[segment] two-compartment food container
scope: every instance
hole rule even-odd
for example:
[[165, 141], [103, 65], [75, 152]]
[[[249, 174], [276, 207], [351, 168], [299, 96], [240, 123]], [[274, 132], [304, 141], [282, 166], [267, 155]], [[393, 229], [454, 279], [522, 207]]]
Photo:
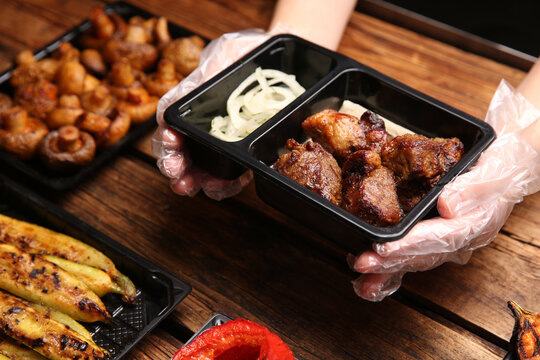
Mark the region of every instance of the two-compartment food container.
[[[166, 122], [187, 137], [188, 148], [195, 163], [212, 174], [231, 180], [249, 168], [254, 172], [257, 193], [261, 199], [312, 229], [348, 247], [358, 248], [361, 243], [367, 245], [372, 241], [381, 242], [395, 240], [404, 236], [414, 224], [427, 214], [435, 204], [443, 186], [468, 168], [495, 138], [495, 133], [488, 124], [414, 90], [370, 68], [340, 54], [330, 51], [293, 35], [280, 35], [272, 38], [168, 108], [165, 113]], [[414, 132], [431, 137], [458, 137], [466, 147], [464, 156], [395, 227], [376, 227], [345, 211], [271, 168], [289, 138], [293, 138], [300, 142], [305, 139], [300, 123], [309, 116], [326, 108], [338, 110], [346, 99], [359, 104], [385, 118]], [[227, 98], [242, 81], [255, 71], [257, 67], [275, 69], [294, 75], [306, 91], [264, 124], [242, 140], [235, 142], [223, 141], [209, 134], [212, 118], [218, 115], [225, 115]]]

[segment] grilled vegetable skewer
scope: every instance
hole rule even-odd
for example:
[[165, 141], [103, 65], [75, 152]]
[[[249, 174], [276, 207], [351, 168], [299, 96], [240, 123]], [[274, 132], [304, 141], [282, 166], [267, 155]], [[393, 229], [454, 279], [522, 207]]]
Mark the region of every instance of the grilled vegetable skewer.
[[43, 305], [30, 302], [21, 299], [26, 305], [30, 307], [48, 317], [58, 322], [67, 326], [78, 333], [83, 337], [89, 342], [95, 344], [93, 340], [89, 331], [83, 326], [75, 320], [68, 315]]
[[44, 304], [68, 315], [77, 320], [87, 322], [108, 321], [110, 316], [100, 298], [78, 279], [56, 265], [38, 256], [23, 252], [11, 245], [5, 244], [0, 244], [0, 288], [25, 299], [40, 304]]
[[47, 260], [57, 265], [83, 282], [95, 293], [100, 297], [101, 297], [108, 293], [112, 292], [122, 294], [122, 290], [118, 284], [112, 281], [109, 275], [102, 270], [89, 266], [77, 263], [54, 256], [50, 255], [44, 255], [43, 257]]
[[86, 244], [69, 236], [59, 233], [53, 231], [40, 226], [11, 218], [0, 214], [0, 242], [8, 243], [23, 251], [35, 254], [51, 255], [77, 263], [100, 269], [107, 273], [114, 282], [118, 285], [121, 290], [122, 298], [125, 302], [131, 303], [135, 303], [136, 299], [136, 288], [129, 278], [118, 271], [112, 261], [101, 252]]
[[23, 345], [18, 344], [12, 339], [6, 336], [0, 336], [0, 354], [12, 360], [43, 360], [47, 359], [40, 354], [29, 348]]
[[18, 342], [30, 347], [39, 353], [53, 360], [84, 359], [108, 359], [109, 355], [107, 351], [87, 341], [81, 335], [64, 325], [56, 321], [51, 319], [28, 306], [16, 297], [0, 291], [0, 326], [6, 334]]

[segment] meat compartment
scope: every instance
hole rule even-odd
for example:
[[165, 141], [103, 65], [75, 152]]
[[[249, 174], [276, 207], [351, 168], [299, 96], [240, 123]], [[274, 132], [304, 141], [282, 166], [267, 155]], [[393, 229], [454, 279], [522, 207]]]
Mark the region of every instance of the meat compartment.
[[[278, 121], [266, 132], [251, 143], [250, 153], [257, 162], [255, 177], [257, 193], [264, 201], [325, 236], [331, 238], [352, 250], [357, 250], [362, 242], [367, 247], [371, 241], [389, 241], [398, 239], [404, 236], [414, 224], [433, 210], [443, 186], [465, 170], [479, 157], [481, 153], [495, 138], [494, 132], [489, 125], [460, 111], [407, 87], [400, 83], [350, 59], [338, 75], [300, 104], [291, 112]], [[271, 166], [285, 150], [286, 141], [291, 138], [303, 143], [307, 138], [300, 124], [308, 117], [325, 109], [339, 110], [345, 100], [354, 102], [374, 112], [392, 122], [416, 133], [431, 137], [458, 137], [464, 144], [465, 152], [462, 158], [424, 197], [398, 224], [388, 227], [380, 227], [374, 226], [349, 213], [274, 170]]]

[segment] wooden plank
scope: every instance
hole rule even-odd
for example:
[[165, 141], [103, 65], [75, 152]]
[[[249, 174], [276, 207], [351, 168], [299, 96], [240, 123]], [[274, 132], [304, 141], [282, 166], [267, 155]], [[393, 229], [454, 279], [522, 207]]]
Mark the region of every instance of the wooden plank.
[[517, 240], [523, 242], [528, 243], [540, 248], [540, 237], [538, 234], [538, 229], [540, 229], [540, 217], [536, 214], [540, 214], [540, 192], [526, 197], [522, 203], [516, 205], [511, 215], [503, 228], [506, 233]]
[[32, 13], [41, 18], [67, 30], [78, 25], [89, 17], [90, 11], [96, 6], [106, 4], [102, 1], [96, 0], [82, 1], [42, 0], [9, 0], [10, 3], [16, 4], [18, 11]]
[[17, 54], [22, 51], [28, 48], [27, 46], [4, 36], [4, 35], [0, 34], [0, 74], [7, 70], [11, 68], [14, 64], [14, 60]]
[[475, 251], [469, 263], [464, 266], [452, 264], [447, 264], [432, 271], [407, 275], [404, 282], [404, 287], [416, 296], [424, 298], [422, 302], [427, 301], [431, 308], [436, 307], [451, 318], [459, 323], [469, 322], [473, 326], [491, 333], [504, 341], [509, 341], [512, 332], [514, 321], [507, 307], [507, 301], [514, 300], [526, 308], [538, 311], [538, 300], [540, 296], [540, 265], [537, 260], [540, 256], [540, 248], [516, 241], [504, 235], [500, 234], [491, 245]]
[[173, 356], [177, 349], [181, 347], [184, 344], [169, 334], [167, 331], [160, 327], [159, 327], [149, 334], [133, 349], [122, 359], [129, 360], [147, 360], [169, 359]]
[[190, 30], [207, 38], [213, 39], [218, 37], [224, 33], [252, 28], [266, 28], [270, 22], [274, 5], [273, 1], [259, 0], [237, 1], [215, 1], [207, 0], [163, 1], [155, 2], [150, 5], [148, 2], [140, 0], [134, 0], [130, 2], [153, 13], [161, 15], [167, 16], [169, 20], [181, 25]]
[[197, 288], [194, 288], [190, 294], [173, 312], [170, 316], [170, 320], [175, 324], [179, 324], [189, 330], [192, 334], [197, 332], [208, 320], [218, 312], [224, 310], [211, 308], [208, 297]]
[[[246, 317], [270, 327], [291, 344], [296, 354], [303, 358], [376, 358], [384, 348], [385, 357], [402, 359], [461, 358], [496, 359], [501, 357], [504, 351], [466, 332], [451, 331], [445, 326], [391, 299], [378, 303], [369, 303], [359, 300], [354, 294], [350, 286], [351, 275], [344, 260], [337, 261], [279, 223], [253, 213], [252, 209], [237, 206], [234, 200], [215, 202], [200, 196], [191, 199], [172, 196], [165, 180], [157, 174], [156, 169], [138, 160], [119, 158], [79, 190], [66, 195], [60, 202], [69, 211], [191, 283], [197, 290], [196, 295], [204, 307], [236, 317]], [[207, 318], [199, 316], [197, 322], [203, 322]]]
[[33, 49], [40, 48], [61, 35], [65, 32], [65, 28], [54, 24], [42, 18], [39, 14], [35, 14], [24, 10], [20, 4], [9, 2], [3, 4], [0, 16], [0, 34], [4, 37], [20, 43]]
[[523, 72], [481, 57], [463, 51], [453, 47], [363, 14], [354, 13], [344, 35], [339, 51], [391, 77], [474, 116], [483, 118], [495, 89], [503, 77], [516, 86], [524, 76]]

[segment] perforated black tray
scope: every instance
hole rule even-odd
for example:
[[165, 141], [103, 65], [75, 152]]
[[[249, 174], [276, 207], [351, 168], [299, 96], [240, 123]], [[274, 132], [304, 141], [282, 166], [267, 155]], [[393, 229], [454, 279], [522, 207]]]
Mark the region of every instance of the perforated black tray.
[[128, 276], [134, 283], [137, 288], [137, 303], [133, 305], [124, 304], [121, 300], [120, 295], [114, 294], [105, 295], [102, 299], [113, 319], [114, 327], [100, 323], [84, 324], [91, 333], [96, 343], [100, 346], [109, 350], [113, 359], [119, 359], [123, 356], [174, 309], [191, 292], [191, 286], [85, 223], [51, 203], [13, 182], [0, 176], [0, 213], [12, 217], [40, 225], [74, 237], [100, 250], [112, 260], [120, 271]]
[[[98, 151], [92, 163], [73, 173], [63, 174], [50, 170], [38, 158], [28, 161], [22, 161], [5, 152], [0, 150], [0, 162], [14, 170], [17, 176], [22, 175], [47, 187], [59, 191], [66, 190], [75, 186], [86, 179], [91, 174], [114, 156], [127, 145], [150, 131], [155, 125], [155, 114], [142, 123], [133, 126], [128, 133], [113, 146], [104, 150]], [[80, 37], [92, 24], [87, 20], [62, 36], [35, 52], [35, 58], [40, 59], [51, 56], [57, 49], [62, 42], [69, 42], [77, 46]], [[125, 19], [135, 16], [140, 16], [144, 18], [148, 18], [154, 15], [133, 5], [120, 1], [109, 5], [104, 9], [108, 13], [116, 13]], [[12, 95], [14, 91], [8, 82], [14, 69], [13, 67], [0, 75], [0, 91]], [[172, 38], [177, 38], [190, 36], [195, 34], [169, 21], [168, 26]]]

